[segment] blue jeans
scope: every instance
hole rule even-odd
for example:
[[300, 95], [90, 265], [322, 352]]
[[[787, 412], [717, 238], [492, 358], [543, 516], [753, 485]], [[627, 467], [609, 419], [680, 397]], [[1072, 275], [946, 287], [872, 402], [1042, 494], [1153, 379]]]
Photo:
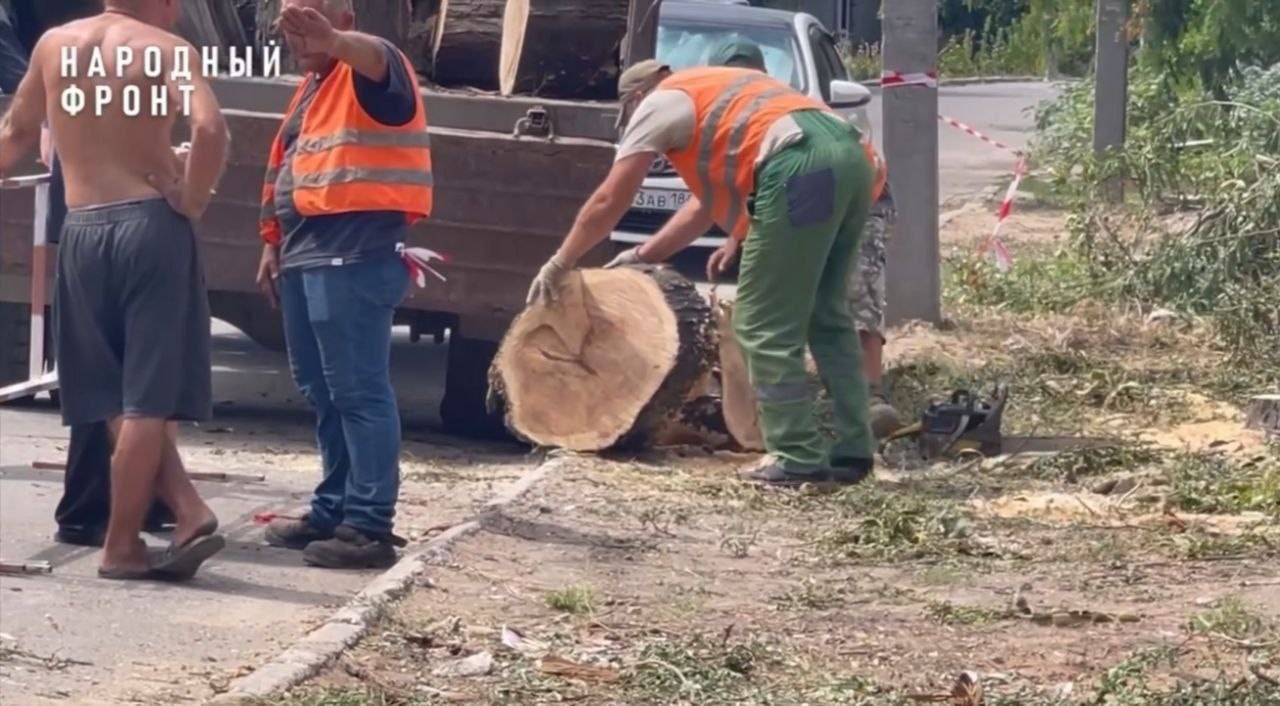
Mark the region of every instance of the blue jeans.
[[291, 370], [297, 386], [316, 412], [318, 444], [323, 462], [324, 477], [314, 493], [309, 521], [318, 529], [329, 530], [342, 523], [374, 535], [390, 534], [399, 488], [400, 417], [390, 378], [389, 362], [393, 313], [408, 291], [409, 273], [399, 255], [391, 254], [346, 265], [282, 271], [279, 290]]

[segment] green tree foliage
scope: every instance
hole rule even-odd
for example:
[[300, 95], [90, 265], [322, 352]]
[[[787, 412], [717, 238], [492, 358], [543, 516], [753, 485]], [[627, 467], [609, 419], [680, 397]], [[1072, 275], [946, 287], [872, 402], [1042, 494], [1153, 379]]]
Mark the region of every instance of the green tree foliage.
[[1169, 78], [1200, 80], [1203, 86], [1224, 98], [1226, 84], [1248, 66], [1269, 66], [1280, 61], [1280, 3], [1273, 0], [1141, 0], [1138, 10], [1149, 44], [1146, 59]]

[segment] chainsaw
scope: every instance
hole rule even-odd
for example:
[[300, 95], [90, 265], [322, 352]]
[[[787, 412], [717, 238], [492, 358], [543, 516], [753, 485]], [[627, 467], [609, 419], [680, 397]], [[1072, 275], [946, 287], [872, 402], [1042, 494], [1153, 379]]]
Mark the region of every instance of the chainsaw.
[[987, 401], [978, 400], [967, 390], [955, 390], [947, 400], [933, 400], [922, 414], [920, 421], [891, 434], [884, 441], [885, 446], [894, 441], [915, 437], [919, 454], [926, 460], [957, 457], [966, 454], [975, 453], [988, 457], [1000, 455], [1003, 451], [1002, 420], [1008, 397], [1008, 386], [1003, 383], [997, 385], [991, 399]]

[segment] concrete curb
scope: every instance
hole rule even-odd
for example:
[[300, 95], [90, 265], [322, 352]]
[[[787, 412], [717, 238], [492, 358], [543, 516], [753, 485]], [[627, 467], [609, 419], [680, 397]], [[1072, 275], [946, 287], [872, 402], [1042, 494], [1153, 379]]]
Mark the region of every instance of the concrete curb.
[[303, 637], [278, 656], [230, 684], [228, 691], [205, 702], [206, 706], [243, 706], [294, 687], [314, 676], [367, 633], [389, 606], [409, 592], [427, 572], [431, 564], [447, 554], [450, 547], [482, 529], [485, 518], [518, 500], [539, 482], [562, 466], [565, 456], [554, 456], [546, 459], [532, 471], [510, 485], [492, 499], [476, 514], [412, 551], [393, 567], [373, 580], [320, 626]]

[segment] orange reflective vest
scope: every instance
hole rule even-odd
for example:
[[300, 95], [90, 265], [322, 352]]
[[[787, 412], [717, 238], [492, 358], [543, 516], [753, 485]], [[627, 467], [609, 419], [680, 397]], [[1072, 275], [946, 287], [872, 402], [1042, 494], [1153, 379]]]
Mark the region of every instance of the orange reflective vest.
[[[755, 168], [765, 136], [776, 121], [787, 114], [803, 110], [831, 111], [828, 106], [759, 71], [725, 67], [704, 67], [678, 71], [663, 81], [658, 88], [680, 90], [690, 96], [695, 106], [695, 126], [693, 139], [686, 148], [666, 153], [668, 160], [722, 229], [739, 239], [746, 238], [750, 218], [745, 206], [755, 186]], [[874, 165], [880, 162], [868, 142], [862, 145]]]
[[404, 211], [410, 224], [432, 213], [433, 184], [430, 148], [425, 109], [411, 63], [401, 54], [413, 82], [418, 104], [413, 118], [403, 126], [381, 125], [363, 110], [356, 95], [352, 66], [340, 62], [322, 79], [319, 87], [303, 118], [300, 131], [287, 163], [282, 133], [301, 105], [309, 81], [300, 84], [287, 110], [286, 117], [272, 145], [263, 189], [260, 234], [267, 243], [280, 243], [282, 234], [275, 207], [277, 181], [283, 169], [291, 170], [293, 202], [300, 216], [309, 216], [370, 211]]
[[887, 181], [887, 166], [879, 156], [868, 136], [864, 136], [861, 142], [865, 155], [875, 171], [875, 176], [873, 184], [870, 204], [875, 204], [882, 197]]

